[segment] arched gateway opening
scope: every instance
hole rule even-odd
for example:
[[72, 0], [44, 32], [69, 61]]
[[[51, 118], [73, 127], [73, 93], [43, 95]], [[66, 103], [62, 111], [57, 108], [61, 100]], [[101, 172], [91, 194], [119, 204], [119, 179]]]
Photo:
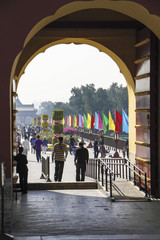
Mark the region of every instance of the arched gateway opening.
[[[38, 53], [45, 51], [49, 47], [61, 43], [72, 43], [79, 44], [83, 43], [91, 45], [106, 53], [116, 62], [125, 78], [127, 83], [129, 100], [128, 98], [129, 108], [129, 139], [130, 159], [138, 165], [143, 170], [147, 172], [148, 180], [149, 182], [151, 179], [152, 193], [156, 191], [156, 180], [150, 176], [155, 175], [155, 160], [151, 160], [155, 152], [151, 151], [151, 143], [150, 139], [154, 138], [155, 131], [152, 132], [152, 136], [150, 136], [150, 122], [155, 122], [154, 113], [150, 119], [151, 111], [155, 112], [155, 109], [150, 109], [150, 100], [154, 101], [151, 91], [150, 85], [151, 77], [154, 76], [156, 69], [150, 68], [151, 60], [154, 61], [154, 55], [156, 48], [151, 48], [152, 43], [157, 40], [153, 33], [141, 23], [135, 20], [136, 19], [142, 20], [138, 17], [140, 12], [144, 13], [144, 20], [140, 22], [145, 22], [146, 17], [143, 8], [139, 9], [138, 15], [135, 19], [128, 16], [131, 15], [130, 11], [124, 14], [120, 13], [125, 10], [115, 8], [118, 11], [113, 11], [112, 7], [101, 8], [96, 5], [91, 9], [80, 4], [79, 8], [73, 8], [72, 4], [67, 7], [60, 9], [54, 16], [47, 18], [39, 22], [32, 30], [26, 39], [24, 48], [15, 61], [13, 67], [14, 71], [15, 89], [12, 91], [16, 92], [17, 84], [27, 65]], [[135, 5], [134, 8], [139, 7]]]

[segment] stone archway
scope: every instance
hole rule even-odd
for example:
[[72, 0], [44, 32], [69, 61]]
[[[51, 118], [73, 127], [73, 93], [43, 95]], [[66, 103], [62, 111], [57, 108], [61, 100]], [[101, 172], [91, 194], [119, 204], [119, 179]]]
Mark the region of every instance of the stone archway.
[[[139, 4], [131, 2], [104, 1], [100, 2], [96, 0], [91, 3], [85, 2], [73, 2], [69, 4], [65, 5], [58, 10], [53, 16], [47, 17], [39, 22], [30, 32], [27, 37], [24, 44], [24, 49], [32, 39], [38, 31], [51, 22], [52, 22], [59, 18], [78, 11], [86, 9], [92, 9], [90, 8], [97, 9], [101, 8], [104, 9], [109, 9], [115, 11], [120, 12], [129, 16], [130, 16], [138, 21], [142, 22], [143, 24], [149, 28], [159, 37], [158, 24], [160, 20], [160, 18], [154, 15], [150, 14], [149, 13], [144, 7]], [[133, 122], [129, 124], [131, 126], [130, 130], [130, 134], [132, 131], [132, 136], [134, 136], [130, 141], [130, 148], [134, 155], [135, 153], [135, 139], [136, 141], [135, 131], [134, 126], [135, 128], [135, 112], [134, 114], [135, 107], [135, 103], [134, 86], [133, 75], [131, 78], [127, 76], [125, 68], [123, 69], [119, 60], [117, 60], [120, 59], [117, 55], [117, 58], [113, 59], [117, 62], [120, 67], [121, 71], [124, 75], [126, 78], [127, 82], [129, 81], [128, 89], [130, 89], [132, 93], [128, 95], [131, 96], [132, 94], [131, 100], [129, 98], [129, 115]], [[14, 69], [15, 69], [19, 59], [21, 55], [21, 53], [20, 53], [15, 60], [14, 65], [13, 63], [12, 73], [14, 73]], [[66, 41], [67, 44], [67, 41], [72, 41], [72, 39], [68, 38], [64, 40]], [[17, 81], [22, 73], [23, 73], [24, 69], [22, 69], [21, 74], [17, 77]], [[78, 38], [78, 42], [79, 40], [81, 44], [81, 39]], [[132, 79], [131, 81], [128, 79]], [[64, 41], [63, 38], [62, 41]]]

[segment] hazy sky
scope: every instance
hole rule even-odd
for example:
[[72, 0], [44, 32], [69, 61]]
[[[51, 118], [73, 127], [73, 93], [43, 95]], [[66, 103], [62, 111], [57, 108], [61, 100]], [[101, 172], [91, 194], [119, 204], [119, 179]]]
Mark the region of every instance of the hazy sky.
[[81, 87], [79, 86], [93, 83], [95, 85], [96, 89], [100, 87], [108, 89], [112, 82], [117, 82], [122, 85], [126, 87], [126, 80], [120, 72], [118, 67], [114, 61], [107, 55], [94, 47], [87, 45], [83, 44], [79, 45], [71, 44], [61, 44], [48, 48], [45, 52], [38, 55], [30, 62], [20, 80], [18, 87], [18, 96], [20, 100], [23, 104], [29, 104], [34, 103], [36, 107], [38, 102], [47, 101], [59, 102], [57, 101], [67, 102], [71, 95], [71, 89], [74, 87]]

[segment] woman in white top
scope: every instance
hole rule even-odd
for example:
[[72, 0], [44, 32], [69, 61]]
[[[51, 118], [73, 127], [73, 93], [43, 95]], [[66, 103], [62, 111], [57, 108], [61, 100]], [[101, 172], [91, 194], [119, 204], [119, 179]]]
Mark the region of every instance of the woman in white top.
[[27, 138], [28, 137], [24, 137], [24, 141], [22, 143], [23, 150], [23, 154], [27, 156], [29, 148], [29, 142]]

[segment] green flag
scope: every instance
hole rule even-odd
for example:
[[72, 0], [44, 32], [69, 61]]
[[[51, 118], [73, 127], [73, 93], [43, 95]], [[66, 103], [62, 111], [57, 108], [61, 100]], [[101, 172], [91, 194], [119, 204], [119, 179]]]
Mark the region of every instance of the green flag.
[[75, 114], [73, 117], [73, 127], [75, 128], [76, 127], [75, 124]]
[[102, 117], [103, 121], [102, 119], [103, 123], [103, 128], [104, 134], [105, 134], [107, 130], [107, 126], [109, 122], [109, 120], [104, 113], [102, 113]]
[[85, 113], [84, 116], [84, 128], [87, 128], [87, 119]]

